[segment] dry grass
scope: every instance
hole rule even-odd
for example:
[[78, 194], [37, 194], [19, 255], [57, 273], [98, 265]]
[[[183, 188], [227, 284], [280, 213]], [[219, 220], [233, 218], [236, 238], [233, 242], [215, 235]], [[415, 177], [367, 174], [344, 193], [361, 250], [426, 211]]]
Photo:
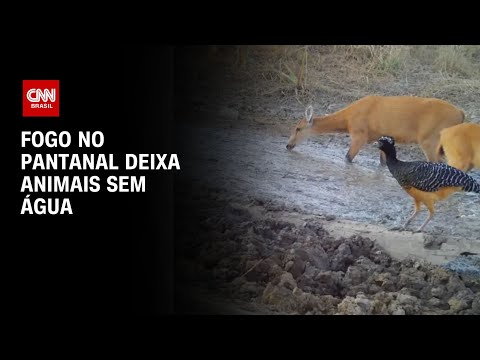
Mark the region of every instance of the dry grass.
[[232, 62], [235, 75], [244, 81], [243, 90], [257, 96], [282, 98], [286, 102], [294, 100], [302, 104], [313, 102], [321, 103], [324, 98], [334, 99], [340, 103], [346, 103], [369, 94], [430, 96], [444, 99], [464, 108], [475, 118], [480, 117], [475, 106], [480, 103], [480, 46], [476, 45], [421, 46], [391, 45], [307, 45], [275, 46], [271, 45], [261, 46], [237, 46]]
[[341, 57], [345, 57], [347, 61], [352, 59], [359, 65], [364, 65], [363, 69], [372, 76], [374, 74], [381, 75], [389, 74], [396, 75], [403, 71], [409, 58], [410, 47], [406, 46], [397, 46], [387, 45], [383, 46], [373, 45], [352, 45], [350, 46], [335, 46], [334, 49]]
[[451, 45], [449, 46], [438, 46], [434, 63], [436, 67], [441, 73], [451, 75], [458, 75], [468, 77], [478, 77], [480, 68], [478, 58], [480, 46], [465, 46]]

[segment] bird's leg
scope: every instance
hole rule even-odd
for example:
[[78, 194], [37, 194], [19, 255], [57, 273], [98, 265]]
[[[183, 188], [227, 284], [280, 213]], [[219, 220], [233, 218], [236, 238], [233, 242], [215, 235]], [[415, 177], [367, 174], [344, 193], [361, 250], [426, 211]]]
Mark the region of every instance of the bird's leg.
[[403, 226], [404, 228], [405, 229], [412, 220], [418, 215], [419, 211], [415, 210], [413, 213], [407, 220]]
[[430, 220], [432, 219], [433, 215], [431, 212], [429, 216], [426, 220], [422, 225], [420, 228], [418, 228], [417, 232], [421, 232]]
[[415, 204], [415, 209], [411, 216], [408, 218], [403, 227], [404, 227], [404, 230], [410, 222], [417, 216], [420, 211], [421, 207], [421, 202], [415, 199], [414, 198]]
[[434, 210], [433, 203], [426, 203], [426, 205], [429, 211], [429, 216], [417, 231], [417, 232], [421, 232], [427, 224], [432, 218], [433, 217], [435, 212]]

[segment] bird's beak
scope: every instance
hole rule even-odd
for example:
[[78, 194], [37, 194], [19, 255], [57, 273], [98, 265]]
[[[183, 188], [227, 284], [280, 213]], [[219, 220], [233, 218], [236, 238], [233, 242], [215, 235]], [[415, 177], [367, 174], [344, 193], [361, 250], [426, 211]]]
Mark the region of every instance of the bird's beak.
[[377, 148], [379, 147], [379, 145], [378, 141], [375, 141], [372, 145]]

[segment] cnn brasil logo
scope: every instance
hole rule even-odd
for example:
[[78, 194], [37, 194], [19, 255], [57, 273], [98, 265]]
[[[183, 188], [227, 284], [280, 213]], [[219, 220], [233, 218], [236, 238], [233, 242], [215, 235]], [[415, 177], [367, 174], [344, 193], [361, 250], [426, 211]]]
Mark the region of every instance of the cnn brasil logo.
[[23, 80], [23, 117], [59, 117], [60, 108], [59, 97], [59, 80]]

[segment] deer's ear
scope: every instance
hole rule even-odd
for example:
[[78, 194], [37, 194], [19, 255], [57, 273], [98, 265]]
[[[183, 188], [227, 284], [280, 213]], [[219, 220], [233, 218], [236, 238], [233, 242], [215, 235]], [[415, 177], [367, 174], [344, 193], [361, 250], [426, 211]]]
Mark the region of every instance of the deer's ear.
[[311, 125], [313, 124], [313, 107], [314, 106], [310, 105], [306, 108], [305, 113], [305, 117], [308, 124]]

